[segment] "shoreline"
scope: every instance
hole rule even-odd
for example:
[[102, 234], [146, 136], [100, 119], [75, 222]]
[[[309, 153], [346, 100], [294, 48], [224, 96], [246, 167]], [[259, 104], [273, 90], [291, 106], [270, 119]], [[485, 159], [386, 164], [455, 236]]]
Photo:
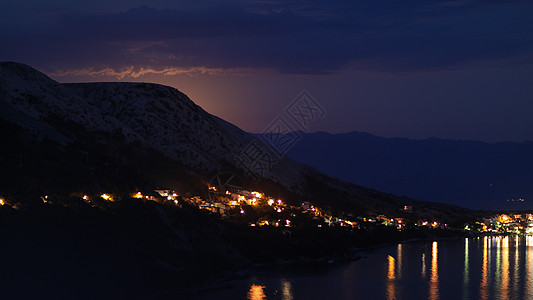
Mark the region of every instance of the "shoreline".
[[319, 266], [323, 267], [332, 266], [353, 262], [368, 257], [360, 252], [382, 249], [405, 243], [426, 243], [434, 241], [454, 240], [464, 238], [474, 238], [484, 236], [483, 234], [478, 235], [466, 234], [462, 236], [441, 237], [436, 236], [425, 238], [413, 238], [395, 242], [385, 242], [363, 247], [355, 247], [348, 250], [348, 255], [337, 256], [339, 255], [311, 258], [305, 257], [293, 259], [280, 260], [272, 263], [254, 263], [251, 267], [232, 272], [223, 278], [209, 283], [208, 286], [177, 291], [174, 294], [195, 296], [217, 291], [234, 288], [233, 281], [241, 280], [252, 277], [260, 270], [264, 269], [280, 267], [304, 267]]

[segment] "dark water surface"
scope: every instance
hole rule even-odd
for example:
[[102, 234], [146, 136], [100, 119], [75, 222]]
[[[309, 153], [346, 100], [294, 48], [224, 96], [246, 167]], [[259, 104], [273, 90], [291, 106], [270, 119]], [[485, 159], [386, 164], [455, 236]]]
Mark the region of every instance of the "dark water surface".
[[281, 299], [285, 300], [304, 299], [533, 299], [533, 236], [507, 236], [505, 237], [486, 237], [418, 243], [406, 243], [362, 253], [366, 257], [350, 263], [317, 265], [301, 267], [293, 266], [279, 266], [260, 269], [252, 277], [232, 282], [233, 288], [202, 295], [202, 299]]

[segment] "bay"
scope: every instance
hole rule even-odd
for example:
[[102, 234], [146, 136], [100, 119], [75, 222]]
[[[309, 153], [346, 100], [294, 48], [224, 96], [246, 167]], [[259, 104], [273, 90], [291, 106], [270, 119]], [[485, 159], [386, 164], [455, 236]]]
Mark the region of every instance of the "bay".
[[488, 299], [533, 299], [533, 236], [486, 236], [486, 237], [407, 243], [362, 252], [364, 258], [348, 263], [318, 264], [297, 266], [293, 265], [282, 265], [259, 268], [248, 278], [231, 282], [232, 287], [203, 295], [200, 299], [248, 299], [253, 300], [276, 299], [288, 300], [303, 299]]

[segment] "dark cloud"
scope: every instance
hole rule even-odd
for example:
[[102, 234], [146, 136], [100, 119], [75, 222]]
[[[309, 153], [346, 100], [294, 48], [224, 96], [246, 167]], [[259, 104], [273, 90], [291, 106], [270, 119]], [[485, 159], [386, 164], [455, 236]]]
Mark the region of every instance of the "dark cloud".
[[530, 61], [533, 51], [533, 22], [531, 18], [533, 4], [526, 1], [395, 1], [312, 1], [240, 1], [206, 5], [194, 8], [186, 3], [187, 10], [165, 5], [164, 1], [160, 1], [159, 8], [144, 6], [117, 11], [117, 4], [110, 10], [87, 9], [53, 10], [33, 18], [31, 23], [10, 21], [12, 26], [0, 28], [0, 37], [8, 44], [0, 50], [0, 58], [32, 62], [42, 66], [44, 62], [62, 67], [106, 66], [116, 68], [133, 65], [157, 68], [165, 67], [252, 68], [273, 69], [283, 73], [320, 74], [335, 73], [349, 65], [364, 69], [399, 72], [442, 69], [465, 68], [479, 65], [479, 61]]

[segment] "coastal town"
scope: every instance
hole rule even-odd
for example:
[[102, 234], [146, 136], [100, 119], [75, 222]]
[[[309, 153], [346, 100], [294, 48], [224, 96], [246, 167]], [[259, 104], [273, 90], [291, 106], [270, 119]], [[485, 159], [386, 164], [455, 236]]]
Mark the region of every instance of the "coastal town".
[[[259, 227], [266, 226], [283, 228], [289, 232], [290, 228], [305, 223], [318, 227], [343, 227], [347, 229], [365, 229], [372, 226], [384, 226], [401, 230], [417, 228], [462, 230], [475, 234], [522, 234], [533, 235], [533, 213], [518, 212], [514, 213], [496, 213], [475, 219], [468, 223], [461, 224], [461, 228], [436, 220], [415, 218], [413, 213], [417, 208], [410, 205], [398, 207], [399, 214], [405, 217], [394, 216], [377, 213], [373, 215], [358, 216], [351, 213], [336, 212], [319, 207], [307, 201], [302, 202], [298, 205], [290, 204], [282, 199], [272, 197], [260, 191], [253, 191], [242, 188], [234, 187], [220, 188], [207, 183], [207, 192], [203, 195], [187, 196], [181, 195], [170, 189], [158, 189], [150, 191], [136, 191], [130, 194], [131, 198], [177, 206], [188, 205], [210, 214], [215, 215], [222, 219], [244, 223], [251, 227]], [[114, 202], [120, 199], [111, 193], [103, 193], [97, 196], [91, 196], [84, 194], [77, 195], [84, 202], [92, 206], [100, 206], [99, 202]], [[16, 209], [20, 209], [20, 203], [9, 203], [4, 199], [0, 197], [0, 206], [7, 205]], [[53, 196], [44, 195], [40, 198], [45, 203], [54, 203]]]

